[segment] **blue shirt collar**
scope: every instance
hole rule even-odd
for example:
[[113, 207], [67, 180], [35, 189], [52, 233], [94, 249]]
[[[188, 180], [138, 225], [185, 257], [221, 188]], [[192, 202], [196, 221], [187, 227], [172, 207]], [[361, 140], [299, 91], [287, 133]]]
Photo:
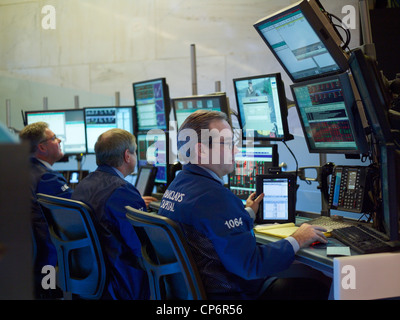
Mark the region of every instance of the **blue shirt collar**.
[[117, 169], [114, 167], [111, 168], [119, 175], [117, 176], [121, 177], [122, 179], [126, 179], [125, 178], [121, 172]]

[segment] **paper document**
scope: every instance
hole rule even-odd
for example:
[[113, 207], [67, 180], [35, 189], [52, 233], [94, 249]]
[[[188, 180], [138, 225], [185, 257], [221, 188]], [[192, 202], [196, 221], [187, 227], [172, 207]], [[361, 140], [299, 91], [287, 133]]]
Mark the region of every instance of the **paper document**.
[[329, 246], [331, 247], [327, 247], [327, 255], [330, 256], [351, 256], [350, 247], [343, 246]]
[[281, 238], [285, 238], [293, 234], [298, 228], [294, 223], [285, 223], [283, 224], [262, 225], [260, 225], [255, 227], [254, 230], [257, 233], [269, 235]]

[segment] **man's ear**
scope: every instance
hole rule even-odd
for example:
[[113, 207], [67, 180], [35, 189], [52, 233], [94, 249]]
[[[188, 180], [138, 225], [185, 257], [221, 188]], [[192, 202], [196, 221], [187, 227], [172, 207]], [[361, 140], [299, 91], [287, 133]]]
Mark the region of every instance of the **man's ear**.
[[41, 143], [37, 145], [36, 153], [43, 154], [47, 152], [47, 147], [43, 144]]
[[124, 153], [124, 160], [125, 162], [129, 162], [129, 160], [132, 155], [130, 154], [129, 149], [126, 149]]
[[209, 147], [206, 145], [202, 143], [197, 143], [195, 147], [195, 151], [197, 158], [199, 164], [209, 164]]

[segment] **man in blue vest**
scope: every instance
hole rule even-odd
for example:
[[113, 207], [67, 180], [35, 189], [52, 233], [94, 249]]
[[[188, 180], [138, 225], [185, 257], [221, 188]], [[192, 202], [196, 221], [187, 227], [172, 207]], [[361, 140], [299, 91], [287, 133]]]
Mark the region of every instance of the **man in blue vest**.
[[48, 265], [56, 266], [57, 262], [56, 250], [50, 239], [47, 223], [40, 207], [36, 199], [36, 193], [42, 193], [67, 198], [71, 197], [72, 192], [62, 174], [52, 169], [52, 165], [63, 157], [63, 153], [60, 147], [60, 140], [49, 127], [47, 123], [43, 122], [38, 122], [26, 126], [19, 134], [21, 141], [28, 143], [30, 147], [30, 157], [32, 204], [32, 231], [35, 243], [36, 251], [36, 258], [34, 264], [35, 285], [36, 295], [37, 298], [51, 298], [53, 293], [51, 290], [45, 291], [41, 289], [42, 270], [43, 266]]
[[254, 192], [247, 200], [248, 210], [245, 210], [240, 199], [224, 186], [223, 177], [234, 170], [234, 154], [238, 151], [233, 142], [233, 133], [224, 113], [212, 111], [197, 111], [188, 117], [179, 129], [178, 136], [178, 149], [180, 158], [187, 161], [182, 170], [170, 185], [164, 195], [160, 207], [159, 214], [170, 218], [180, 224], [190, 246], [206, 289], [208, 298], [213, 299], [312, 299], [328, 297], [329, 288], [314, 279], [295, 278], [285, 279], [273, 277], [273, 275], [288, 269], [291, 265], [299, 248], [305, 247], [316, 241], [327, 243], [322, 228], [303, 224], [291, 237], [266, 245], [257, 245], [253, 230], [253, 219], [263, 197], [263, 193], [256, 198]]
[[93, 219], [97, 230], [105, 257], [107, 273], [107, 280], [105, 292], [103, 296], [104, 299], [130, 299], [149, 299], [149, 288], [147, 274], [141, 267], [138, 257], [141, 257], [141, 244], [132, 226], [127, 219], [125, 206], [130, 206], [142, 210], [146, 210], [146, 205], [137, 189], [123, 178], [133, 172], [137, 162], [135, 137], [127, 131], [120, 129], [111, 129], [100, 135], [95, 145], [96, 161], [98, 168], [81, 181], [75, 189], [72, 198], [89, 204], [94, 211]]

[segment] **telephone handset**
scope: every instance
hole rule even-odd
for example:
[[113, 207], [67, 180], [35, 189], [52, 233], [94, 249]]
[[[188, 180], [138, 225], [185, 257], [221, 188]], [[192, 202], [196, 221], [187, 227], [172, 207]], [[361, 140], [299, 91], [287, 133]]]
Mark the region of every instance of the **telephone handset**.
[[368, 197], [367, 193], [369, 190], [370, 181], [368, 181], [370, 167], [354, 166], [335, 166], [332, 173], [329, 197], [329, 207], [331, 209], [361, 213], [366, 209], [365, 203]]

